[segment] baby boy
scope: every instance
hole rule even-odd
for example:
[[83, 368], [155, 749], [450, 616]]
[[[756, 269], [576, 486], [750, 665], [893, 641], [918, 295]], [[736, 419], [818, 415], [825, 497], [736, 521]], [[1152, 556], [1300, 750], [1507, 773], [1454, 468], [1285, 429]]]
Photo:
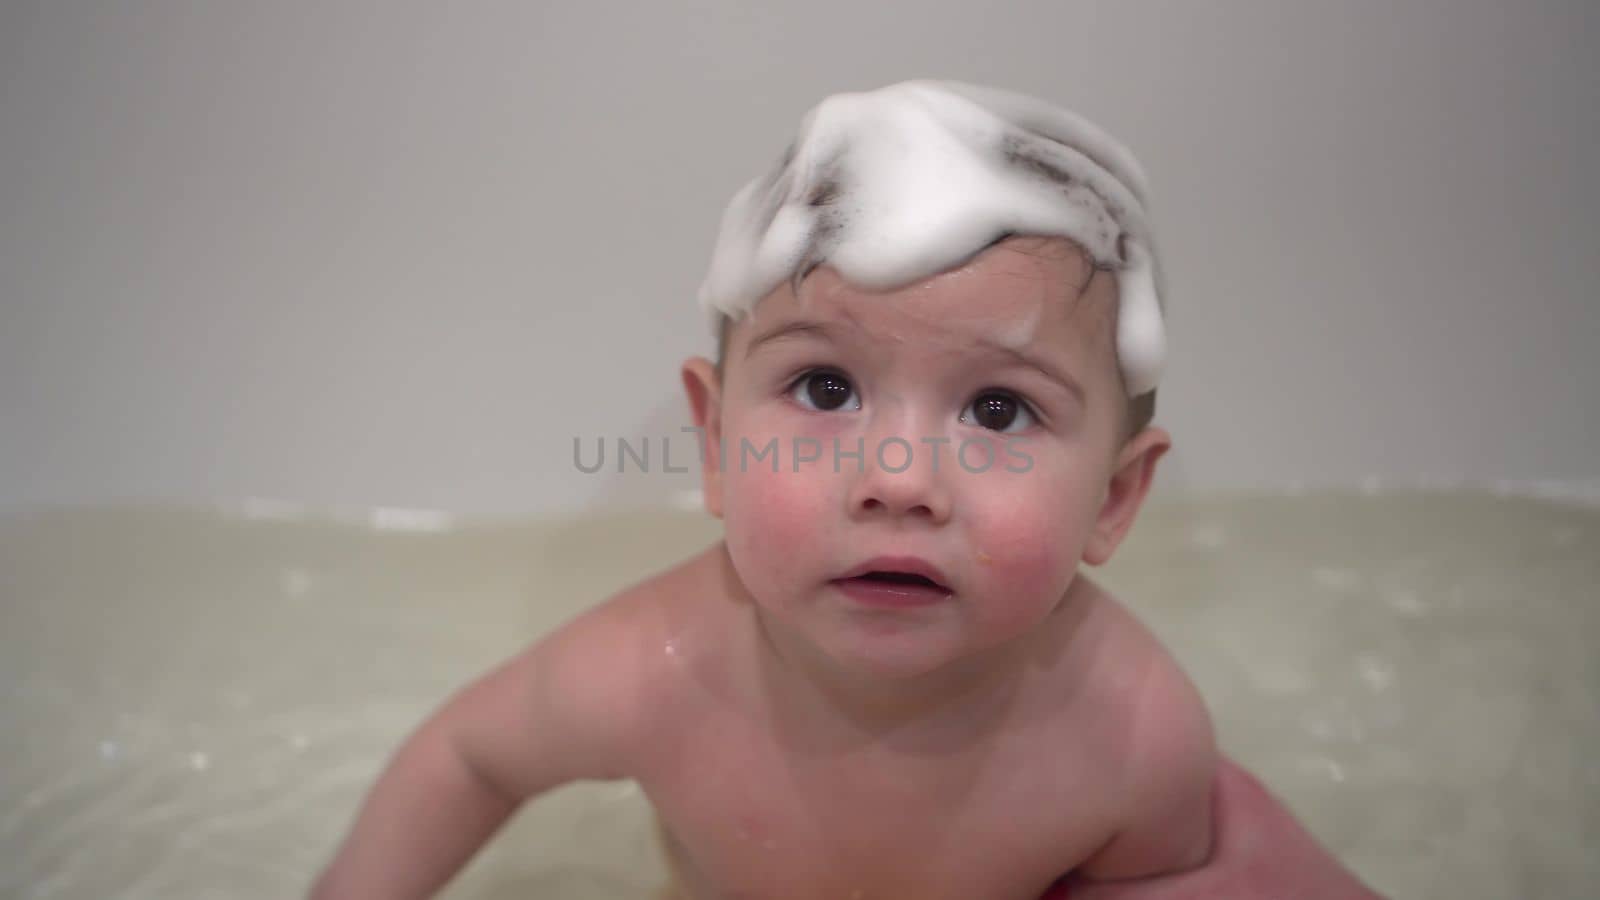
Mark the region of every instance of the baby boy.
[[869, 93], [837, 95], [812, 110], [779, 167], [734, 196], [701, 295], [718, 335], [718, 360], [690, 359], [681, 374], [700, 437], [705, 506], [725, 524], [722, 542], [590, 610], [456, 695], [404, 744], [370, 794], [347, 841], [316, 887], [318, 897], [426, 897], [447, 881], [521, 803], [573, 779], [635, 779], [656, 810], [677, 896], [696, 898], [1033, 900], [1063, 894], [1062, 879], [1131, 879], [1200, 866], [1211, 852], [1211, 788], [1218, 763], [1209, 718], [1194, 688], [1151, 634], [1079, 565], [1108, 561], [1133, 524], [1170, 437], [1149, 423], [1165, 353], [1160, 276], [1137, 164], [1120, 144], [1077, 116], [1019, 95], [945, 82], [909, 82]]

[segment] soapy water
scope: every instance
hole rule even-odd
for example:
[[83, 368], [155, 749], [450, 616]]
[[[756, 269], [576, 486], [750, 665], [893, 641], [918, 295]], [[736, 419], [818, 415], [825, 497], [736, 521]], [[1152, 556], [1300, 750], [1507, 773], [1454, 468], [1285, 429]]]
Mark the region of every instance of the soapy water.
[[871, 290], [890, 290], [954, 268], [1007, 234], [1063, 236], [1080, 244], [1098, 267], [1116, 271], [1119, 290], [1117, 350], [1129, 396], [1139, 396], [1158, 386], [1166, 355], [1161, 272], [1145, 201], [1145, 177], [1130, 150], [1083, 117], [1024, 95], [955, 82], [919, 80], [827, 98], [805, 116], [797, 138], [774, 170], [740, 188], [726, 208], [700, 298], [715, 331], [722, 316], [741, 317], [778, 285], [826, 262], [848, 281]]
[[[588, 605], [716, 540], [719, 524], [700, 513], [640, 512], [541, 524], [486, 526], [431, 518], [425, 530], [367, 514], [332, 523], [305, 510], [264, 517], [249, 509], [227, 514], [168, 511], [82, 511], [0, 523], [0, 742], [0, 898], [297, 897], [340, 839], [359, 800], [404, 735], [453, 690]], [[1171, 647], [1212, 708], [1222, 746], [1267, 782], [1322, 841], [1382, 893], [1409, 898], [1579, 897], [1600, 895], [1600, 656], [1600, 603], [1600, 511], [1484, 494], [1340, 494], [1305, 489], [1298, 497], [1219, 497], [1155, 502], [1102, 578]], [[484, 900], [653, 898], [665, 877], [647, 802], [631, 781], [568, 785], [528, 806], [444, 896]], [[652, 652], [685, 658], [697, 632], [686, 623]]]

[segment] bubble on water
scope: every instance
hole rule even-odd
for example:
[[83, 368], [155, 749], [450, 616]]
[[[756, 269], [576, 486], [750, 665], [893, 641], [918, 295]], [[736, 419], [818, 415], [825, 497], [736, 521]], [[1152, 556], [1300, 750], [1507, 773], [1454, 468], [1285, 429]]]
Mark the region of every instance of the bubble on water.
[[366, 524], [375, 531], [409, 533], [436, 533], [449, 531], [455, 526], [455, 517], [449, 513], [439, 510], [381, 507], [377, 507], [366, 511]]
[[1346, 772], [1342, 764], [1332, 758], [1321, 756], [1303, 758], [1298, 761], [1297, 768], [1308, 774], [1324, 777], [1336, 783], [1344, 783], [1347, 777]]
[[1361, 584], [1362, 577], [1358, 572], [1348, 569], [1328, 567], [1317, 567], [1312, 572], [1312, 577], [1319, 587], [1329, 590], [1340, 591], [1353, 590]]
[[310, 741], [308, 737], [302, 733], [297, 733], [290, 736], [288, 740], [290, 747], [298, 752], [303, 751], [309, 747]]
[[1376, 655], [1364, 654], [1357, 658], [1357, 669], [1362, 679], [1373, 692], [1381, 692], [1385, 690], [1394, 682], [1394, 667], [1386, 661]]
[[1327, 741], [1335, 737], [1337, 730], [1334, 724], [1327, 718], [1311, 712], [1302, 718], [1302, 727], [1310, 735], [1318, 740]]
[[209, 769], [211, 762], [209, 755], [203, 752], [196, 751], [189, 754], [187, 762], [189, 767], [195, 771], [205, 771]]
[[114, 760], [120, 757], [121, 753], [121, 749], [117, 742], [110, 740], [102, 740], [98, 746], [98, 751], [100, 756], [103, 760], [110, 761]]
[[1422, 617], [1427, 611], [1427, 607], [1416, 590], [1405, 588], [1391, 590], [1385, 594], [1385, 598], [1390, 609], [1400, 615], [1412, 618]]

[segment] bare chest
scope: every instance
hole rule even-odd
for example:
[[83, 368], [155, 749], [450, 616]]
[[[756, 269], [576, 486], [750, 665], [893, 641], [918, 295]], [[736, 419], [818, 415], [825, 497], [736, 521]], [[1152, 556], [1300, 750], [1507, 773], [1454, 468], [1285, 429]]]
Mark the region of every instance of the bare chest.
[[858, 753], [830, 755], [781, 746], [768, 735], [729, 722], [680, 746], [679, 764], [645, 786], [662, 821], [667, 851], [685, 891], [696, 900], [838, 897], [844, 900], [899, 900], [906, 897], [1011, 900], [1035, 900], [1049, 883], [1087, 858], [1109, 837], [1107, 796], [1073, 751], [1021, 740], [980, 753], [949, 758], [902, 756], [870, 747]]

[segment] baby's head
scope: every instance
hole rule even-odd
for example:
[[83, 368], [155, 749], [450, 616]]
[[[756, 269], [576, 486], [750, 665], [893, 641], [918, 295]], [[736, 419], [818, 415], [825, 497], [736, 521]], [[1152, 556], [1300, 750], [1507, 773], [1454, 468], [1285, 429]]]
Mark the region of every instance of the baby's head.
[[1079, 562], [1102, 563], [1129, 529], [1169, 438], [1148, 424], [1165, 353], [1159, 271], [1142, 201], [1143, 181], [1133, 157], [1110, 137], [1074, 115], [1017, 95], [951, 83], [909, 82], [871, 93], [831, 97], [808, 115], [798, 139], [773, 173], [744, 187], [728, 206], [701, 299], [718, 336], [718, 361], [691, 360], [683, 370], [692, 409], [707, 435], [706, 503], [726, 519], [728, 552], [750, 592], [786, 621], [846, 654], [901, 672], [932, 664], [930, 645], [899, 645], [899, 662], [887, 661], [862, 633], [835, 628], [851, 618], [827, 593], [865, 554], [918, 559], [939, 568], [952, 595], [975, 602], [949, 605], [943, 658], [991, 647], [1036, 623], [1064, 595]]

